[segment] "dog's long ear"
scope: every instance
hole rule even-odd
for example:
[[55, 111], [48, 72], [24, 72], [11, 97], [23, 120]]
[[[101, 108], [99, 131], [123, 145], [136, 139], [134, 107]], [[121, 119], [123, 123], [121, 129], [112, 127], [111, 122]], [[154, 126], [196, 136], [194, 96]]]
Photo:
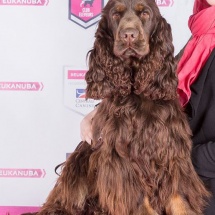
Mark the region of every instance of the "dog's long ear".
[[175, 68], [174, 52], [174, 48], [172, 42], [172, 35], [170, 26], [163, 17], [159, 16], [155, 29], [151, 36], [150, 41], [150, 52], [143, 63], [140, 69], [141, 71], [137, 73], [136, 80], [136, 88], [137, 93], [143, 93], [147, 97], [154, 100], [160, 99], [167, 100], [175, 99], [177, 95], [177, 78]]
[[89, 69], [86, 74], [85, 79], [87, 83], [86, 94], [86, 98], [101, 99], [108, 97], [114, 94], [124, 95], [130, 93], [130, 81], [130, 75], [129, 71], [125, 72], [126, 69], [124, 68], [122, 60], [115, 56], [113, 52], [114, 38], [110, 24], [108, 22], [108, 17], [107, 13], [103, 13], [103, 15], [99, 23], [95, 36], [95, 40], [93, 49], [88, 53], [89, 59]]
[[86, 93], [86, 97], [89, 98], [97, 99], [101, 99], [109, 95], [111, 86], [106, 77], [106, 67], [110, 60], [110, 55], [111, 49], [113, 46], [111, 43], [112, 40], [111, 37], [107, 31], [107, 21], [103, 16], [99, 23], [95, 36], [95, 40], [93, 49], [88, 52], [89, 62], [88, 61], [89, 68], [88, 72], [86, 74], [85, 79], [87, 83]]

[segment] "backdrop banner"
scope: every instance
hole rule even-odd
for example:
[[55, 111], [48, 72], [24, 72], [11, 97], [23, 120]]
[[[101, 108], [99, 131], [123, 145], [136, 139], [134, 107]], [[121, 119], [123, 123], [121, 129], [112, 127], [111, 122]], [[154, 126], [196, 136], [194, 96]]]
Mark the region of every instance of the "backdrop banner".
[[[100, 19], [101, 11], [108, 0], [6, 0], [0, 0], [0, 130], [0, 215], [18, 215], [25, 212], [35, 212], [42, 205], [55, 183], [58, 176], [54, 173], [54, 167], [66, 160], [67, 155], [72, 152], [80, 141], [80, 123], [84, 116], [93, 109], [95, 105], [99, 102], [91, 99], [85, 101], [85, 89], [86, 85], [84, 78], [87, 68], [86, 56], [88, 51], [92, 48], [98, 20]], [[192, 12], [193, 0], [155, 0], [162, 14], [172, 26], [173, 39], [176, 55], [185, 44], [190, 36], [190, 32], [187, 25], [188, 19]]]

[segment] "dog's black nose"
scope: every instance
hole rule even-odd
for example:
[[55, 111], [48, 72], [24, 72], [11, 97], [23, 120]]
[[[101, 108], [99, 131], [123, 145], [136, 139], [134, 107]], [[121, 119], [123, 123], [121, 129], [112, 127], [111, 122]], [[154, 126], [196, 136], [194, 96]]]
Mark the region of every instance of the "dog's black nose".
[[128, 28], [126, 29], [122, 29], [120, 32], [120, 36], [124, 41], [129, 42], [127, 43], [133, 42], [138, 38], [139, 32], [137, 29], [132, 28]]

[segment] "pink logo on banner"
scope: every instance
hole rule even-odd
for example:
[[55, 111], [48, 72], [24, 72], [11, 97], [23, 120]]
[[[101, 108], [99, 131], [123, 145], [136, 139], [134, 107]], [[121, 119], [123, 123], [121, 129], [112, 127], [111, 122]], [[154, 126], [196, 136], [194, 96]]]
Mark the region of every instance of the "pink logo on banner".
[[48, 5], [49, 1], [50, 0], [0, 0], [0, 5], [16, 6], [44, 6]]
[[69, 3], [69, 19], [74, 22], [83, 27], [83, 28], [87, 28], [91, 26], [97, 22], [100, 18], [101, 11], [104, 5], [104, 0], [70, 0]]
[[77, 80], [75, 79], [80, 80], [84, 80], [86, 72], [86, 70], [68, 70], [68, 79], [70, 79]]
[[173, 5], [174, 4], [174, 0], [156, 0], [157, 5], [160, 7], [168, 7]]
[[0, 178], [44, 178], [46, 174], [45, 170], [43, 169], [20, 169], [0, 168]]
[[17, 215], [25, 213], [31, 213], [38, 212], [40, 209], [40, 207], [36, 207], [24, 206], [0, 206], [0, 212], [1, 212], [0, 214], [3, 215], [8, 215], [6, 214], [13, 215]]
[[44, 86], [43, 87], [43, 83], [37, 82], [0, 82], [0, 92], [1, 90], [10, 91], [40, 91], [42, 90]]

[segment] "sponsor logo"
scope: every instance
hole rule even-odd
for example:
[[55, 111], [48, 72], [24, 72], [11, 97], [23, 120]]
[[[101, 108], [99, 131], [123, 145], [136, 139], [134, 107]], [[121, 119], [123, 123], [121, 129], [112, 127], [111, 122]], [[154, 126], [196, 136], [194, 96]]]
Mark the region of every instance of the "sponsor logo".
[[46, 174], [45, 170], [43, 169], [11, 169], [1, 168], [0, 171], [0, 178], [44, 178]]
[[156, 0], [157, 5], [160, 7], [168, 7], [173, 5], [174, 4], [174, 0]]
[[83, 116], [90, 112], [98, 102], [98, 101], [91, 99], [86, 99], [85, 93], [86, 85], [85, 79], [86, 70], [82, 70], [74, 69], [67, 67], [65, 67], [64, 70], [64, 106], [68, 108], [76, 113], [81, 115]]
[[16, 6], [44, 6], [48, 5], [49, 1], [50, 0], [0, 0], [0, 5]]
[[85, 98], [85, 89], [76, 89], [76, 98]]
[[82, 27], [86, 29], [87, 28], [93, 25], [99, 21], [101, 13], [101, 11], [104, 6], [104, 0], [69, 0], [69, 19]]
[[0, 82], [0, 90], [11, 91], [39, 91], [43, 90], [43, 83], [39, 82]]

